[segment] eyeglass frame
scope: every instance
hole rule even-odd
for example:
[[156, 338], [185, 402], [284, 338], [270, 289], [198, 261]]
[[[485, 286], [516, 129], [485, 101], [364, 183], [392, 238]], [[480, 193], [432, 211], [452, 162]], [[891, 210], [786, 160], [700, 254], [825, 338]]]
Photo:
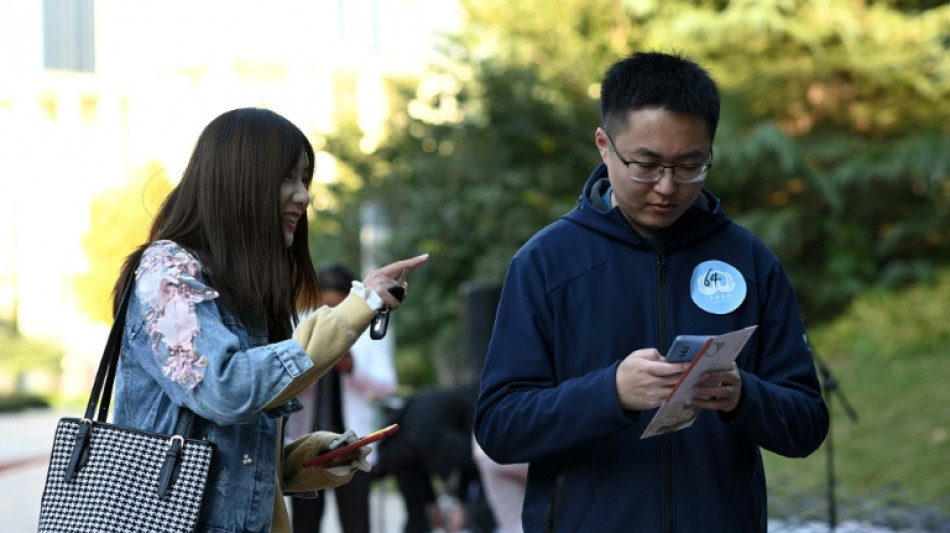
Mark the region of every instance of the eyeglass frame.
[[[630, 161], [626, 160], [620, 153], [606, 128], [602, 128], [617, 158], [624, 164], [628, 171], [630, 179], [639, 183], [658, 183], [662, 178], [667, 168], [671, 171], [673, 182], [680, 184], [688, 184], [699, 183], [705, 181], [709, 170], [713, 165], [713, 150], [710, 146], [709, 162], [698, 165], [677, 165], [669, 166], [656, 163], [637, 161], [636, 160]], [[659, 167], [660, 170], [655, 179], [649, 180], [636, 177], [630, 170], [632, 164], [636, 164], [642, 168], [646, 166]], [[684, 167], [703, 167], [703, 169], [696, 177], [689, 180], [677, 180], [676, 169]]]

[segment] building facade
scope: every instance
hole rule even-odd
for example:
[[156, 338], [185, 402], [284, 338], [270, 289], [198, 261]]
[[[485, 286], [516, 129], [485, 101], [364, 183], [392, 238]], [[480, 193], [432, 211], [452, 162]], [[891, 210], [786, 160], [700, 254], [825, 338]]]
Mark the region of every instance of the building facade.
[[[201, 128], [222, 112], [236, 107], [263, 106], [285, 115], [315, 140], [335, 130], [343, 116], [357, 120], [372, 146], [389, 111], [390, 90], [394, 82], [420, 78], [433, 58], [440, 35], [456, 31], [461, 19], [457, 2], [437, 0], [167, 0], [0, 0], [0, 322], [20, 335], [57, 344], [64, 352], [60, 375], [0, 376], [0, 393], [18, 388], [41, 393], [58, 389], [66, 399], [86, 395], [109, 327], [80, 311], [75, 280], [92, 268], [82, 244], [89, 236], [92, 201], [148, 168], [160, 168], [172, 181], [180, 175]], [[317, 180], [335, 180], [333, 160], [323, 153], [318, 160]]]

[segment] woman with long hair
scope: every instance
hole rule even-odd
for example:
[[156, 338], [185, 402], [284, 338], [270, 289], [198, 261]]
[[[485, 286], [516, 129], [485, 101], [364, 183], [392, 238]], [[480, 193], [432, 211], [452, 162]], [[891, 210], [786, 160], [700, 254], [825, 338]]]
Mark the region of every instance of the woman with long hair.
[[358, 469], [367, 467], [363, 452], [323, 468], [302, 467], [303, 460], [326, 451], [339, 434], [318, 431], [286, 444], [282, 436], [284, 418], [302, 407], [294, 397], [335, 364], [383, 307], [398, 309], [400, 301], [387, 291], [401, 272], [418, 267], [428, 259], [426, 254], [384, 266], [353, 285], [347, 298], [334, 308], [320, 307], [301, 322], [297, 311], [314, 309], [320, 290], [308, 248], [307, 211], [314, 164], [314, 150], [302, 131], [281, 115], [265, 109], [247, 108], [226, 112], [204, 127], [180, 182], [168, 196], [154, 220], [147, 241], [127, 258], [114, 290], [116, 309], [129, 282], [132, 287], [116, 380], [115, 423], [150, 431], [173, 432], [183, 408], [195, 413], [196, 435], [217, 445], [200, 520], [200, 531], [291, 531], [282, 494], [329, 488], [347, 482]]

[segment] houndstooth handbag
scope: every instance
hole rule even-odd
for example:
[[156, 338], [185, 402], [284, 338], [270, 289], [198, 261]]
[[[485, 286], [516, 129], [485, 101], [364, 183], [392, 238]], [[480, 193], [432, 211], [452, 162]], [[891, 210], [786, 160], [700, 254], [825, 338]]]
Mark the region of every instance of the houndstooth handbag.
[[[195, 415], [183, 407], [174, 435], [152, 433], [106, 423], [131, 287], [130, 277], [100, 363], [84, 418], [62, 418], [57, 425], [39, 516], [39, 532], [183, 532], [196, 530], [215, 446], [206, 440], [190, 439]], [[98, 418], [92, 420], [98, 404]]]

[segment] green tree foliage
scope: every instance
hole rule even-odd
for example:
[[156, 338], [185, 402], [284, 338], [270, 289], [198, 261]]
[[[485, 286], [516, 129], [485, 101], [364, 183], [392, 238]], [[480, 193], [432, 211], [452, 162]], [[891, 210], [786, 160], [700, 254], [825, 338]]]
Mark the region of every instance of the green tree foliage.
[[308, 211], [308, 233], [309, 247], [314, 264], [319, 267], [332, 263], [339, 263], [347, 265], [359, 276], [360, 258], [360, 204], [364, 198], [361, 180], [355, 175], [350, 167], [337, 168], [337, 181], [325, 182], [320, 179], [324, 172], [323, 166], [332, 164], [332, 159], [323, 157], [324, 153], [319, 152], [326, 140], [318, 135], [313, 146], [317, 152], [317, 169], [315, 178], [310, 187], [311, 207]]
[[799, 290], [803, 309], [813, 324], [834, 316], [859, 292], [875, 285], [929, 279], [938, 265], [950, 259], [950, 109], [946, 104], [950, 95], [950, 6], [916, 2], [856, 2], [852, 0], [626, 0], [567, 0], [563, 2], [472, 0], [465, 3], [469, 23], [462, 35], [446, 44], [443, 61], [407, 95], [406, 104], [392, 117], [390, 137], [374, 152], [366, 155], [354, 148], [358, 131], [333, 138], [327, 148], [365, 180], [366, 194], [386, 206], [394, 227], [393, 255], [430, 251], [432, 261], [414, 277], [413, 305], [398, 314], [403, 339], [417, 341], [432, 355], [459, 355], [459, 285], [468, 280], [501, 282], [508, 259], [526, 239], [572, 206], [588, 173], [600, 162], [592, 140], [598, 122], [598, 81], [609, 64], [632, 51], [651, 49], [684, 51], [708, 67], [723, 89], [724, 110], [709, 187], [722, 198], [730, 215], [762, 236], [784, 262]]
[[125, 258], [147, 239], [151, 221], [172, 187], [162, 166], [157, 163], [152, 163], [133, 173], [131, 179], [116, 188], [105, 192], [93, 201], [90, 213], [90, 228], [81, 242], [90, 264], [87, 272], [76, 277], [73, 281], [81, 311], [94, 320], [111, 325], [113, 319], [112, 302], [112, 291]]
[[63, 354], [61, 349], [50, 341], [31, 339], [21, 336], [13, 325], [0, 321], [0, 373], [19, 377], [33, 371], [54, 371], [58, 369]]
[[[363, 157], [330, 143], [330, 149], [358, 168], [357, 173], [379, 181], [370, 185], [369, 197], [388, 207], [393, 258], [426, 251], [433, 259], [411, 277], [413, 304], [400, 311], [396, 321], [404, 341], [423, 340], [429, 354], [442, 358], [459, 356], [459, 285], [466, 280], [501, 281], [509, 257], [536, 231], [572, 207], [589, 166], [585, 161], [598, 110], [588, 96], [565, 99], [542, 82], [538, 70], [514, 68], [489, 60], [479, 63], [471, 74], [445, 71], [429, 77], [409, 105], [393, 121], [400, 130], [372, 155]], [[470, 78], [465, 84], [458, 83], [458, 77]], [[455, 53], [467, 53], [459, 47]]]

